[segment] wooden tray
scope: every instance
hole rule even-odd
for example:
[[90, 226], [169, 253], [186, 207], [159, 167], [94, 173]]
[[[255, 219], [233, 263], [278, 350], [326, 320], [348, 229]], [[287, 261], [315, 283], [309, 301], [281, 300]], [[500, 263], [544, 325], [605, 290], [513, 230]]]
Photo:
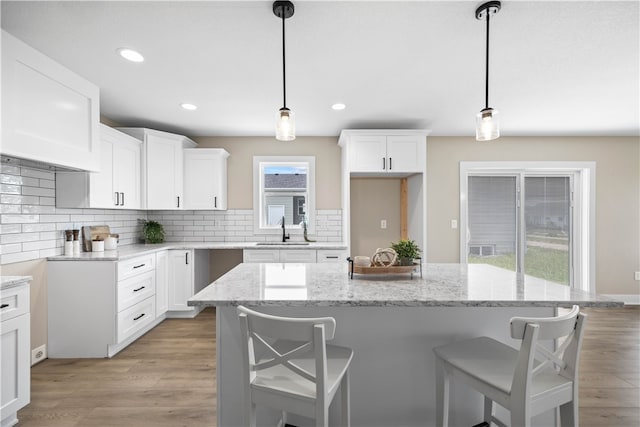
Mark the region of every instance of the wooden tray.
[[366, 274], [392, 274], [405, 273], [414, 271], [420, 264], [414, 263], [413, 265], [405, 266], [396, 265], [392, 266], [376, 266], [364, 267], [353, 265], [353, 273]]
[[[352, 259], [348, 258], [350, 273], [351, 277], [353, 277], [353, 273], [364, 274], [376, 274], [381, 275], [388, 274], [392, 274], [413, 273], [418, 268], [422, 265], [418, 263], [413, 263], [413, 265], [405, 266], [398, 265], [388, 266], [372, 266], [368, 267], [356, 266]], [[420, 267], [420, 274], [422, 277], [422, 272]]]

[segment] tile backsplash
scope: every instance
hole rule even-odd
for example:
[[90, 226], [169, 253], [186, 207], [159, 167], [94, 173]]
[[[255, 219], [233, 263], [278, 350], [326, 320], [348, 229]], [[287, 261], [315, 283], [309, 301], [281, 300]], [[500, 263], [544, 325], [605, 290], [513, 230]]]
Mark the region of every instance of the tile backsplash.
[[[153, 219], [164, 225], [167, 242], [235, 242], [272, 240], [273, 236], [259, 236], [253, 234], [253, 209], [232, 209], [225, 211], [156, 211], [101, 209], [71, 209], [55, 208], [55, 172], [46, 165], [22, 160], [3, 158], [0, 167], [0, 265], [63, 254], [64, 230], [75, 229], [88, 225], [109, 225], [112, 232], [120, 235], [120, 245], [138, 243], [142, 236], [140, 219]], [[342, 210], [316, 210], [316, 233], [309, 238], [322, 242], [342, 242]]]

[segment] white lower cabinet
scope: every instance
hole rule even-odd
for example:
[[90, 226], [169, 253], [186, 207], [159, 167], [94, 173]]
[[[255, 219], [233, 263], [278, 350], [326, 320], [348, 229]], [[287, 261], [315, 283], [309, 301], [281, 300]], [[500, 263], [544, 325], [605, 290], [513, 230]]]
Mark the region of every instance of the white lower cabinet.
[[160, 316], [167, 312], [168, 308], [168, 294], [169, 272], [169, 253], [167, 249], [156, 253], [156, 292], [155, 296], [156, 302], [156, 316]]
[[17, 411], [30, 403], [30, 335], [29, 286], [25, 281], [25, 284], [4, 290], [1, 295], [0, 324], [0, 379], [1, 383], [0, 396], [0, 423], [1, 427], [17, 425]]
[[47, 263], [48, 277], [48, 352], [50, 358], [111, 357], [163, 320], [165, 315], [156, 313], [156, 254], [152, 253], [121, 261], [51, 261]]
[[189, 298], [209, 284], [209, 250], [179, 249], [168, 250], [169, 277], [168, 284], [168, 317], [195, 317], [203, 308], [188, 306], [187, 301]]
[[264, 249], [245, 249], [243, 252], [243, 262], [248, 263], [266, 263], [275, 262], [290, 263], [341, 262], [346, 260], [347, 254], [345, 250], [323, 249], [279, 249], [268, 248]]

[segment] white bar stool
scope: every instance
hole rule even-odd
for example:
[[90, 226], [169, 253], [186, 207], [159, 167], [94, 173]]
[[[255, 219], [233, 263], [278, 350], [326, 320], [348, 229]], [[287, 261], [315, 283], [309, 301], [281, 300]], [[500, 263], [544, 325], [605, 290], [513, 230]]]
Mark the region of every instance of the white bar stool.
[[335, 330], [335, 319], [330, 317], [318, 318], [293, 318], [273, 316], [261, 313], [239, 306], [238, 311], [241, 324], [244, 365], [244, 392], [247, 406], [248, 426], [256, 427], [256, 405], [263, 405], [283, 411], [281, 425], [286, 425], [286, 413], [293, 413], [315, 419], [316, 426], [328, 426], [328, 409], [337, 391], [341, 387], [341, 425], [350, 426], [349, 378], [347, 372], [353, 356], [352, 349], [326, 344], [326, 341], [333, 339]]
[[[578, 379], [579, 357], [582, 343], [585, 314], [579, 312], [579, 306], [574, 306], [568, 314], [550, 318], [533, 318], [515, 317], [510, 320], [512, 338], [522, 340], [520, 351], [487, 337], [480, 337], [434, 348], [436, 359], [436, 426], [448, 426], [449, 398], [449, 378], [461, 380], [485, 396], [484, 413], [484, 422], [478, 425], [489, 426], [492, 422], [500, 426], [507, 426], [492, 414], [494, 401], [510, 411], [512, 426], [530, 426], [531, 417], [559, 406], [562, 426], [578, 426]], [[554, 353], [538, 343], [543, 340], [554, 340], [564, 338]]]

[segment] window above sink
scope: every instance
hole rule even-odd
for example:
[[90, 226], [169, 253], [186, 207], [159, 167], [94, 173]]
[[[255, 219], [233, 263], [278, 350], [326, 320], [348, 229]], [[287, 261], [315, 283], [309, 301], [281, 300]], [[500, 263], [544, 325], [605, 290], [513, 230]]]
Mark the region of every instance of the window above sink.
[[303, 222], [307, 223], [307, 233], [312, 235], [315, 231], [315, 156], [254, 156], [253, 160], [254, 182], [254, 233], [276, 235], [283, 233], [283, 217], [286, 234], [299, 235], [303, 233]]

